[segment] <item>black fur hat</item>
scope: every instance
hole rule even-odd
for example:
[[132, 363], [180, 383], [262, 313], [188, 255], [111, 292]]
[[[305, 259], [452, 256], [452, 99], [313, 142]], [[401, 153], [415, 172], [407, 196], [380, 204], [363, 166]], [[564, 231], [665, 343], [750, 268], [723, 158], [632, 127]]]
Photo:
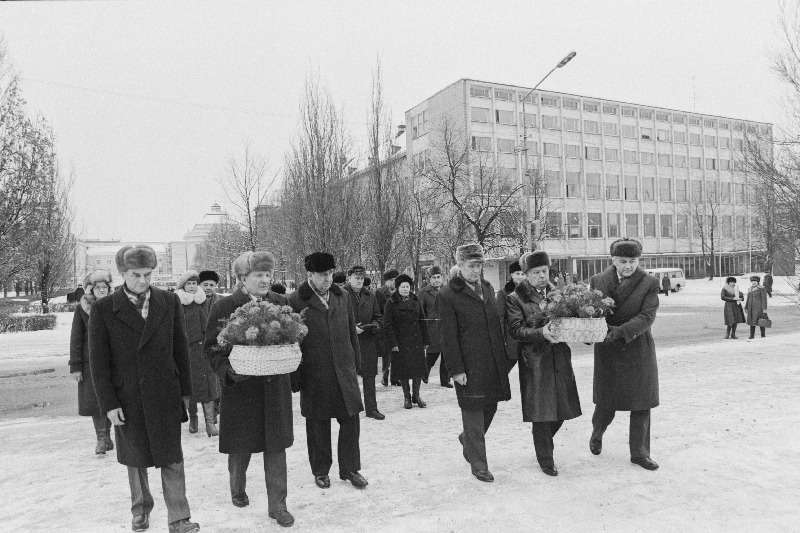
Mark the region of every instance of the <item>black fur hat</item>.
[[413, 279], [409, 276], [405, 274], [403, 274], [398, 276], [395, 280], [395, 287], [399, 288], [401, 284], [405, 282], [409, 283], [410, 286], [413, 290], [414, 282], [413, 284]]
[[727, 277], [726, 280], [726, 284], [731, 283], [736, 283], [737, 281], [738, 280], [734, 277]]
[[613, 242], [610, 247], [610, 255], [613, 257], [619, 257], [634, 258], [641, 257], [642, 253], [642, 246], [640, 242], [629, 238], [623, 238]]
[[333, 283], [344, 283], [347, 281], [347, 277], [345, 273], [340, 271], [339, 272], [335, 272], [333, 275]]
[[441, 267], [437, 265], [433, 265], [428, 269], [428, 273], [427, 274], [429, 278], [435, 275], [441, 275], [442, 273]]
[[147, 245], [136, 245], [134, 246], [128, 245], [123, 247], [117, 252], [115, 260], [118, 271], [122, 273], [130, 270], [144, 268], [155, 269], [157, 266], [157, 257], [153, 248]]
[[304, 257], [304, 263], [305, 269], [309, 272], [321, 273], [336, 269], [335, 260], [331, 254], [324, 252], [314, 252]]
[[545, 251], [539, 250], [523, 254], [518, 263], [520, 266], [522, 271], [527, 273], [530, 269], [545, 266], [551, 267], [551, 264], [549, 256]]
[[383, 280], [386, 281], [397, 278], [399, 276], [399, 272], [395, 269], [391, 269], [384, 272], [383, 276]]
[[213, 281], [216, 283], [219, 283], [219, 275], [214, 271], [208, 270], [204, 270], [199, 273], [199, 282], [201, 283], [208, 280]]
[[508, 265], [508, 271], [509, 275], [514, 273], [515, 272], [522, 271], [522, 268], [519, 261], [515, 261]]

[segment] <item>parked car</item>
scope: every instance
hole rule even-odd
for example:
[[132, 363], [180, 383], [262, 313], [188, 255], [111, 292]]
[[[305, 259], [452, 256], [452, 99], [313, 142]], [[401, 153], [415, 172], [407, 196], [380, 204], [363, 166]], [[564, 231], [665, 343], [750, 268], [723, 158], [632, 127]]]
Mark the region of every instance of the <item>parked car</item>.
[[684, 271], [678, 268], [653, 268], [651, 269], [645, 269], [646, 273], [650, 274], [660, 280], [663, 274], [669, 275], [671, 286], [671, 291], [676, 292], [686, 285], [686, 281]]

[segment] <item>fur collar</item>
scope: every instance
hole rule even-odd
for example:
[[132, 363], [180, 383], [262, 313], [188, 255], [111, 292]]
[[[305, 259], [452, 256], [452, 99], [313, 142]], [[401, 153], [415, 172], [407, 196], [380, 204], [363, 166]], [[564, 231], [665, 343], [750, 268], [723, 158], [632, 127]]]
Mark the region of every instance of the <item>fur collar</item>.
[[91, 305], [97, 300], [92, 294], [86, 293], [81, 297], [80, 301], [80, 305], [84, 312], [89, 316], [91, 309]]
[[534, 302], [541, 299], [541, 297], [534, 287], [530, 283], [526, 278], [520, 284], [515, 287], [514, 292], [516, 294], [521, 298], [523, 302]]
[[[391, 300], [396, 303], [401, 303], [404, 301], [402, 297], [397, 290], [391, 296]], [[410, 292], [409, 295], [409, 301], [418, 301], [418, 297], [414, 292]]]
[[182, 305], [187, 306], [193, 303], [202, 304], [206, 301], [207, 298], [204, 291], [199, 286], [197, 290], [194, 294], [186, 292], [184, 289], [178, 289], [174, 292], [179, 298]]
[[[462, 292], [467, 287], [467, 283], [461, 275], [457, 275], [452, 277], [448, 283], [448, 286], [454, 291], [458, 292]], [[489, 282], [480, 277], [478, 282], [485, 286], [489, 285]]]
[[[298, 289], [298, 293], [301, 299], [306, 301], [311, 299], [315, 293], [308, 282], [307, 280], [300, 285]], [[343, 294], [341, 288], [334, 284], [332, 284], [329, 290], [333, 294], [338, 296]]]
[[514, 284], [513, 280], [509, 280], [504, 286], [504, 290], [507, 295], [512, 293], [516, 290], [517, 285]]

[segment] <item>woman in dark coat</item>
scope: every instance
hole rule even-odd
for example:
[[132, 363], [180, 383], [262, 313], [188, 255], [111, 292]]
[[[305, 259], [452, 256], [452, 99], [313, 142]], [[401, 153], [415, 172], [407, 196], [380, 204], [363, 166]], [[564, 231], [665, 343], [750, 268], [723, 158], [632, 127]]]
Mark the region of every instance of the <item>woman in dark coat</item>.
[[554, 342], [544, 318], [540, 313], [539, 304], [544, 299], [548, 286], [550, 260], [546, 252], [539, 251], [524, 254], [519, 261], [528, 278], [519, 284], [508, 298], [509, 327], [512, 335], [519, 343], [520, 355], [519, 373], [523, 420], [532, 423], [533, 438], [537, 459], [543, 472], [552, 476], [558, 475], [553, 458], [553, 438], [565, 420], [573, 419], [581, 415], [580, 402], [571, 361], [571, 350], [567, 344]]
[[[747, 313], [747, 323], [750, 327], [750, 332], [749, 339], [753, 339], [755, 335], [755, 329], [758, 325], [758, 321], [767, 310], [767, 294], [763, 287], [759, 285], [761, 279], [757, 276], [750, 277], [751, 286], [748, 292], [747, 299], [745, 305], [745, 309]], [[761, 338], [765, 337], [765, 327], [760, 327]]]
[[109, 451], [114, 449], [113, 441], [110, 434], [111, 424], [105, 413], [99, 407], [89, 371], [88, 337], [89, 317], [92, 305], [96, 300], [108, 295], [111, 290], [112, 282], [112, 276], [108, 271], [98, 270], [87, 275], [84, 281], [85, 292], [80, 298], [74, 314], [71, 333], [69, 366], [72, 376], [78, 383], [78, 410], [80, 416], [91, 416], [93, 421], [97, 440], [95, 454], [104, 455]]
[[727, 277], [725, 285], [721, 291], [721, 299], [725, 302], [724, 307], [724, 320], [726, 327], [726, 334], [725, 339], [737, 339], [736, 334], [736, 328], [739, 323], [745, 323], [744, 313], [740, 302], [745, 298], [736, 286], [736, 277]]
[[214, 419], [215, 411], [215, 402], [219, 397], [220, 393], [218, 379], [205, 355], [203, 346], [205, 338], [206, 326], [208, 315], [204, 304], [207, 299], [206, 292], [198, 287], [199, 277], [198, 271], [188, 270], [179, 279], [175, 292], [184, 308], [185, 323], [189, 345], [193, 395], [186, 404], [189, 415], [189, 433], [196, 433], [198, 429], [198, 416], [197, 403], [201, 402], [204, 414], [206, 432], [208, 437], [217, 436], [218, 432]]
[[426, 377], [428, 372], [425, 351], [430, 342], [425, 317], [418, 297], [410, 291], [413, 281], [408, 275], [404, 274], [395, 279], [396, 291], [386, 303], [384, 322], [387, 342], [396, 356], [393, 358], [395, 362], [393, 373], [401, 382], [404, 395], [404, 407], [411, 410], [413, 402], [423, 409], [427, 405], [421, 398], [419, 393], [421, 380]]
[[661, 280], [661, 287], [664, 292], [664, 293], [668, 297], [671, 289], [671, 281], [668, 274], [667, 273], [663, 273]]

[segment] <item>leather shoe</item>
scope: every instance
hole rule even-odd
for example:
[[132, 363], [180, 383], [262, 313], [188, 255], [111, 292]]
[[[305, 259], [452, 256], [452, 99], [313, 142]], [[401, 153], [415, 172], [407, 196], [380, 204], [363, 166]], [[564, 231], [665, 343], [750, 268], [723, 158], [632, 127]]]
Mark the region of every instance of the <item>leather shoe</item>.
[[327, 475], [322, 475], [320, 476], [315, 476], [315, 482], [318, 487], [324, 489], [330, 488], [331, 485], [329, 476]]
[[653, 471], [658, 469], [659, 465], [648, 457], [631, 457], [631, 463], [636, 464], [647, 470]]
[[370, 411], [366, 413], [366, 416], [377, 420], [383, 420], [385, 419], [385, 415], [376, 410], [374, 411]]
[[149, 514], [145, 513], [146, 514], [138, 515], [134, 516], [132, 520], [132, 531], [146, 531], [149, 527]]
[[182, 519], [169, 524], [169, 529], [170, 533], [192, 533], [200, 531], [200, 527], [198, 523], [194, 523], [187, 519]]
[[602, 436], [597, 436], [593, 433], [590, 439], [589, 447], [592, 454], [596, 455], [600, 455], [602, 448]]
[[294, 523], [294, 517], [286, 510], [280, 510], [272, 513], [271, 510], [268, 514], [269, 517], [276, 520], [278, 524], [283, 527], [291, 527]]
[[480, 470], [473, 473], [474, 476], [481, 481], [486, 482], [493, 482], [494, 478], [492, 474], [487, 470]]
[[367, 480], [358, 472], [351, 472], [347, 473], [340, 473], [340, 479], [345, 480], [349, 480], [354, 487], [361, 489], [365, 488], [368, 484]]
[[239, 507], [245, 507], [249, 505], [249, 498], [246, 493], [239, 495], [232, 495], [232, 502], [234, 506]]
[[447, 383], [441, 383], [441, 386], [447, 388], [453, 388], [453, 384], [449, 382]]
[[556, 467], [554, 466], [542, 466], [540, 465], [541, 470], [546, 474], [550, 476], [558, 476], [558, 471]]

